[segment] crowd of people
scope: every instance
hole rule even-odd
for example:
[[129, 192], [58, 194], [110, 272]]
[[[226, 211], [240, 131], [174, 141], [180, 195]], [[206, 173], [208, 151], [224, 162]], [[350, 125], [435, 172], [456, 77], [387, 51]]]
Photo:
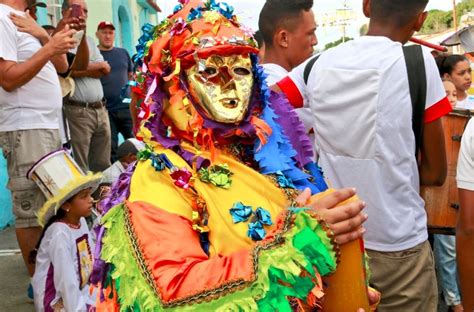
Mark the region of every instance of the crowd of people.
[[[472, 83], [470, 55], [434, 55], [426, 48], [409, 49], [404, 45], [425, 22], [427, 0], [361, 0], [364, 13], [370, 20], [366, 35], [313, 56], [317, 42], [313, 0], [266, 0], [259, 16], [259, 31], [254, 35], [238, 21], [231, 6], [211, 0], [181, 0], [172, 15], [144, 35], [144, 57], [133, 66], [128, 51], [115, 46], [115, 25], [106, 21], [97, 24], [97, 43], [86, 35], [87, 9], [86, 0], [64, 0], [59, 25], [40, 27], [36, 22], [35, 8], [45, 4], [31, 0], [0, 0], [0, 33], [5, 34], [0, 49], [0, 145], [7, 160], [18, 242], [31, 278], [36, 311], [86, 311], [190, 309], [200, 311], [234, 310], [293, 311], [330, 310], [331, 302], [324, 302], [324, 293], [332, 287], [321, 281], [338, 269], [339, 246], [363, 238], [367, 262], [364, 292], [368, 305], [359, 308], [383, 311], [437, 311], [440, 290], [447, 305], [454, 311], [474, 311], [474, 122], [469, 120], [462, 138], [457, 171], [460, 204], [456, 236], [435, 235], [433, 246], [429, 243], [427, 217], [419, 186], [442, 186], [448, 175], [443, 120], [452, 110], [474, 111], [474, 99], [468, 93]], [[69, 166], [41, 169], [45, 178], [30, 178], [52, 156], [65, 158]], [[412, 72], [422, 73], [426, 84], [413, 80]], [[55, 152], [62, 147], [70, 148], [72, 157]], [[96, 211], [92, 227], [85, 221]], [[126, 141], [119, 145], [119, 133]]]

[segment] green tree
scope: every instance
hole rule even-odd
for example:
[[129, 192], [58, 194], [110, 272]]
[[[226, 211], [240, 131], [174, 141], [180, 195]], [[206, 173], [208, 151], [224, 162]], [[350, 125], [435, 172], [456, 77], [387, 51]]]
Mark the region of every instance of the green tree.
[[421, 30], [420, 29], [420, 33], [427, 34], [440, 32], [450, 28], [453, 22], [452, 11], [430, 10]]
[[[452, 27], [453, 25], [453, 14], [452, 10], [448, 11], [435, 10], [431, 10], [421, 30], [420, 29], [420, 33], [425, 34], [435, 33], [443, 31]], [[457, 19], [458, 25], [462, 16], [474, 9], [474, 0], [464, 0], [456, 5]]]
[[360, 27], [359, 32], [360, 36], [363, 36], [367, 34], [368, 30], [368, 24], [364, 24]]
[[331, 48], [335, 47], [344, 42], [346, 42], [354, 39], [350, 37], [346, 37], [342, 38], [342, 37], [336, 41], [326, 44], [324, 50], [327, 50]]
[[456, 5], [457, 18], [457, 22], [459, 23], [462, 15], [463, 15], [473, 10], [474, 8], [474, 0], [464, 0], [462, 1]]

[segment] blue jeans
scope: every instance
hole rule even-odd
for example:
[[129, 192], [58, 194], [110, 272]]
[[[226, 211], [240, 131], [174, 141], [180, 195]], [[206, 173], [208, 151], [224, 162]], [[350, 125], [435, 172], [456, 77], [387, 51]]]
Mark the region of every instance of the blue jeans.
[[448, 306], [454, 306], [460, 304], [461, 302], [459, 287], [458, 282], [458, 277], [456, 261], [456, 251], [455, 236], [451, 235], [442, 235], [438, 234], [434, 236], [434, 251], [435, 259], [438, 270], [438, 276], [440, 285], [445, 301]]

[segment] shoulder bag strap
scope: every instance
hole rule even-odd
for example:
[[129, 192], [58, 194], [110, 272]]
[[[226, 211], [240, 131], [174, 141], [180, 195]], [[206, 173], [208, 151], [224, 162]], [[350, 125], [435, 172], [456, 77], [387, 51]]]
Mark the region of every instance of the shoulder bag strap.
[[309, 75], [316, 61], [317, 61], [321, 54], [314, 56], [306, 65], [304, 71], [304, 81], [307, 86]]
[[416, 142], [416, 148], [415, 153], [417, 156], [421, 147], [423, 136], [424, 114], [426, 102], [427, 86], [425, 66], [422, 48], [418, 45], [414, 45], [412, 46], [404, 46], [403, 51], [407, 69], [410, 94], [412, 105], [412, 126]]

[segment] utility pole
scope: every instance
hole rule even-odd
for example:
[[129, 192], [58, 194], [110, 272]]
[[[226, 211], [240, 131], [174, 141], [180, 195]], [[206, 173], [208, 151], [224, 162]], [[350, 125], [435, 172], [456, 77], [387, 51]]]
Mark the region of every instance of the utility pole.
[[342, 41], [344, 44], [346, 37], [346, 27], [348, 24], [349, 16], [349, 12], [352, 11], [348, 6], [347, 1], [348, 0], [344, 0], [342, 9], [337, 9], [336, 12], [342, 20], [341, 27], [342, 25], [342, 33], [343, 33], [342, 37]]
[[456, 32], [458, 30], [457, 19], [456, 4], [456, 0], [452, 0], [453, 6], [453, 13], [454, 31]]

